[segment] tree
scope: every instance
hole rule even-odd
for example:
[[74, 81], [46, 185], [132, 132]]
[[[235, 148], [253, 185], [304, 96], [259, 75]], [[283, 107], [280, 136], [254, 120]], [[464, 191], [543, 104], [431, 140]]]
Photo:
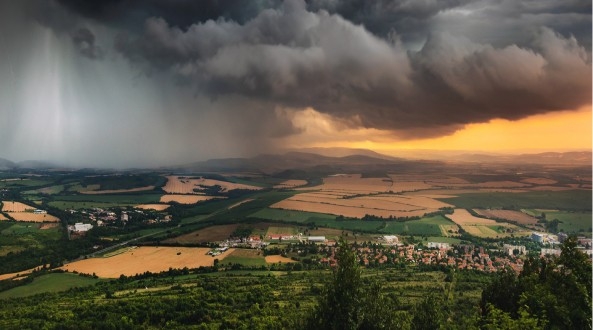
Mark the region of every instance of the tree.
[[587, 256], [577, 249], [576, 237], [572, 236], [563, 243], [560, 257], [549, 260], [542, 260], [528, 259], [523, 270], [519, 276], [510, 271], [501, 273], [482, 293], [482, 301], [483, 315], [485, 319], [494, 318], [493, 327], [497, 327], [498, 322], [505, 322], [507, 316], [500, 313], [507, 313], [512, 320], [530, 322], [536, 318], [538, 327], [544, 327], [548, 329], [591, 329], [591, 262]]
[[333, 272], [331, 280], [319, 298], [317, 307], [307, 320], [306, 329], [377, 329], [410, 328], [405, 325], [410, 319], [394, 312], [387, 300], [380, 292], [380, 285], [373, 281], [362, 280], [360, 267], [355, 253], [342, 237], [338, 243], [336, 255], [337, 267]]

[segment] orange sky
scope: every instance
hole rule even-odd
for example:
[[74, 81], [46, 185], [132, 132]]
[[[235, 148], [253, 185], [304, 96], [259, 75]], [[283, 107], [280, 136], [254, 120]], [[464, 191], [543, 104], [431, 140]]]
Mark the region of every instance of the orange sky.
[[592, 110], [590, 105], [577, 111], [565, 111], [542, 115], [533, 116], [517, 121], [511, 121], [499, 119], [493, 120], [487, 123], [471, 124], [451, 135], [437, 138], [410, 140], [404, 141], [395, 139], [390, 132], [373, 129], [353, 129], [345, 127], [328, 116], [310, 109], [290, 114], [294, 125], [302, 128], [303, 133], [289, 138], [286, 142], [290, 147], [345, 147], [370, 149], [387, 154], [403, 150], [423, 149], [438, 150], [472, 150], [490, 152], [508, 152], [512, 153], [529, 152], [556, 151], [592, 148]]

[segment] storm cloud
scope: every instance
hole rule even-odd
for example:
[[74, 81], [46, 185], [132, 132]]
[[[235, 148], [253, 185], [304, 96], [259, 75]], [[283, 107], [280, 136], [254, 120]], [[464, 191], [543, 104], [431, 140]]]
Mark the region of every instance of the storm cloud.
[[573, 36], [565, 37], [545, 27], [533, 32], [530, 49], [513, 44], [499, 48], [442, 32], [432, 32], [419, 52], [405, 50], [394, 32], [388, 40], [377, 37], [362, 26], [353, 24], [342, 17], [325, 11], [309, 12], [303, 2], [288, 1], [281, 8], [265, 10], [244, 24], [225, 20], [209, 21], [192, 25], [185, 30], [170, 25], [162, 18], [148, 19], [141, 35], [135, 37], [119, 36], [115, 48], [132, 62], [171, 71], [182, 80], [192, 83], [198, 93], [219, 97], [234, 95], [274, 102], [286, 107], [312, 107], [318, 111], [342, 118], [358, 118], [353, 124], [368, 127], [405, 131], [407, 137], [445, 134], [464, 124], [487, 121], [495, 118], [518, 119], [535, 114], [578, 107], [590, 101], [591, 79], [589, 55]]
[[[515, 120], [538, 114], [575, 109], [591, 103], [591, 1], [526, 1], [462, 0], [434, 1], [391, 0], [371, 1], [354, 0], [170, 1], [163, 0], [55, 1], [28, 0], [3, 6], [3, 31], [4, 55], [0, 73], [14, 77], [0, 86], [6, 91], [20, 91], [34, 76], [30, 68], [39, 67], [55, 85], [57, 76], [61, 87], [54, 94], [37, 93], [37, 98], [48, 98], [66, 119], [77, 118], [76, 131], [93, 132], [94, 124], [116, 122], [121, 129], [106, 140], [88, 138], [89, 144], [116, 148], [121, 153], [141, 153], [147, 150], [118, 146], [116, 141], [149, 130], [151, 144], [174, 158], [174, 151], [193, 149], [182, 161], [229, 154], [262, 152], [276, 147], [275, 139], [303, 132], [302, 126], [295, 125], [286, 114], [313, 109], [348, 129], [365, 128], [382, 130], [401, 140], [449, 135], [467, 125], [499, 118]], [[5, 91], [0, 98], [3, 114], [24, 118], [35, 106], [25, 99]], [[62, 119], [60, 129], [67, 131], [56, 142], [69, 151], [69, 139], [77, 134]], [[3, 123], [0, 130], [7, 138], [16, 129]], [[218, 145], [198, 142], [215, 137]], [[226, 129], [212, 129], [212, 122]], [[39, 55], [32, 54], [40, 47], [45, 47]], [[179, 146], [173, 150], [166, 148], [174, 143]], [[45, 66], [27, 64], [41, 61]]]

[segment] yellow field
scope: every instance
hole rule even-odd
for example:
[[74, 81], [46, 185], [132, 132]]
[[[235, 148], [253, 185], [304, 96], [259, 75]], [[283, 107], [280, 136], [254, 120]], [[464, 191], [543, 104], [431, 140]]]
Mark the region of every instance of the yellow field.
[[[229, 182], [202, 178], [192, 179], [182, 176], [167, 176], [167, 182], [163, 189], [165, 191], [169, 193], [182, 194], [204, 194], [198, 190], [204, 190], [203, 186], [209, 187], [217, 185], [221, 187], [222, 191], [226, 191], [238, 189], [253, 190], [259, 190], [263, 189], [260, 187]], [[197, 193], [194, 189], [198, 189]]]
[[8, 201], [2, 201], [3, 205], [2, 210], [4, 212], [20, 212], [31, 211], [35, 209], [34, 207], [18, 202]]
[[482, 216], [489, 218], [495, 218], [504, 219], [509, 221], [513, 221], [519, 224], [526, 225], [536, 225], [539, 221], [534, 217], [519, 211], [509, 210], [494, 210], [474, 209], [474, 212]]
[[164, 204], [139, 204], [141, 205], [136, 205], [135, 208], [150, 210], [163, 211], [170, 207], [170, 205]]
[[265, 259], [266, 263], [271, 263], [269, 264], [278, 263], [292, 263], [297, 262], [289, 258], [283, 257], [279, 255], [268, 255], [270, 256], [266, 256]]
[[60, 268], [71, 272], [76, 271], [80, 273], [95, 274], [100, 277], [107, 278], [117, 278], [122, 274], [128, 276], [142, 273], [147, 271], [155, 273], [166, 271], [170, 268], [178, 269], [186, 267], [191, 268], [196, 268], [202, 266], [213, 266], [215, 259], [221, 260], [233, 252], [235, 249], [229, 249], [222, 254], [215, 257], [205, 254], [211, 249], [207, 248], [167, 247], [139, 247], [117, 255], [106, 258], [94, 258], [82, 260], [67, 264]]
[[426, 213], [434, 212], [443, 207], [450, 207], [451, 205], [426, 196], [418, 195], [397, 195], [387, 192], [417, 191], [433, 187], [431, 185], [418, 181], [413, 177], [405, 181], [403, 176], [397, 176], [381, 178], [362, 178], [357, 173], [348, 175], [337, 175], [324, 178], [323, 184], [314, 188], [320, 190], [312, 192], [306, 192], [296, 195], [272, 205], [269, 207], [292, 210], [315, 212], [359, 218], [369, 215], [387, 218], [392, 217], [405, 217], [422, 216]]
[[12, 212], [8, 214], [13, 218], [18, 221], [33, 222], [57, 222], [61, 221], [56, 217], [48, 214], [36, 214], [28, 212]]
[[8, 220], [8, 218], [6, 218], [1, 212], [0, 215], [0, 221], [4, 220]]
[[31, 273], [36, 270], [38, 270], [42, 268], [42, 266], [38, 266], [38, 267], [33, 268], [14, 273], [9, 273], [0, 275], [0, 281], [2, 280], [14, 278], [19, 277], [23, 277], [21, 276], [27, 275]]
[[395, 210], [373, 209], [362, 206], [351, 206], [312, 202], [293, 200], [289, 198], [274, 204], [269, 207], [274, 208], [303, 211], [339, 215], [347, 217], [361, 218], [368, 214], [371, 215], [387, 218], [391, 216], [396, 217], [402, 217], [421, 216], [426, 213], [426, 209], [414, 209], [406, 211], [402, 210]]
[[85, 194], [108, 194], [119, 193], [136, 192], [153, 190], [156, 186], [144, 186], [146, 187], [142, 187], [127, 189], [107, 190], [84, 190], [80, 191], [80, 193]]
[[176, 202], [182, 204], [194, 204], [199, 202], [208, 200], [213, 199], [218, 197], [211, 196], [197, 195], [178, 195], [174, 194], [172, 195], [165, 195], [161, 196], [160, 201], [162, 203]]
[[[465, 209], [455, 209], [453, 214], [446, 215], [446, 217], [453, 221], [469, 234], [479, 237], [504, 237], [512, 235], [517, 236], [528, 235], [530, 232], [523, 229], [512, 224], [500, 222], [497, 222], [493, 220], [476, 217], [472, 215]], [[498, 232], [491, 227], [501, 228], [502, 226], [508, 232]]]
[[496, 225], [500, 224], [493, 220], [476, 217], [471, 214], [465, 209], [455, 209], [453, 214], [446, 215], [447, 219], [448, 218], [457, 224], [461, 226], [468, 225]]
[[279, 189], [288, 188], [292, 188], [305, 185], [308, 183], [306, 180], [289, 180], [282, 182], [274, 186], [273, 188]]

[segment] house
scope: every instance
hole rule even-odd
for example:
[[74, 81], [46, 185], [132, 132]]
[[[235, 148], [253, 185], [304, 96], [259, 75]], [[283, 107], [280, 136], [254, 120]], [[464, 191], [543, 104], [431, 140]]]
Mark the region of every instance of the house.
[[384, 235], [383, 238], [387, 244], [395, 244], [399, 243], [399, 240], [397, 236], [393, 235]]
[[325, 236], [308, 236], [307, 239], [310, 242], [320, 243], [324, 243], [326, 240]]
[[506, 244], [505, 245], [504, 243], [503, 248], [504, 253], [512, 257], [517, 249], [518, 253], [519, 254], [525, 255], [527, 251], [525, 247], [526, 246], [521, 246]]
[[561, 254], [561, 250], [559, 249], [550, 249], [542, 248], [540, 254], [540, 256], [553, 255], [558, 256]]
[[47, 214], [47, 211], [39, 209], [36, 209], [32, 212], [35, 214]]
[[74, 228], [73, 226], [73, 231], [78, 232], [85, 232], [93, 228], [93, 227], [91, 224], [75, 223]]
[[433, 242], [428, 242], [427, 247], [428, 245], [428, 249], [429, 248], [446, 249], [447, 250], [451, 248], [449, 243]]

